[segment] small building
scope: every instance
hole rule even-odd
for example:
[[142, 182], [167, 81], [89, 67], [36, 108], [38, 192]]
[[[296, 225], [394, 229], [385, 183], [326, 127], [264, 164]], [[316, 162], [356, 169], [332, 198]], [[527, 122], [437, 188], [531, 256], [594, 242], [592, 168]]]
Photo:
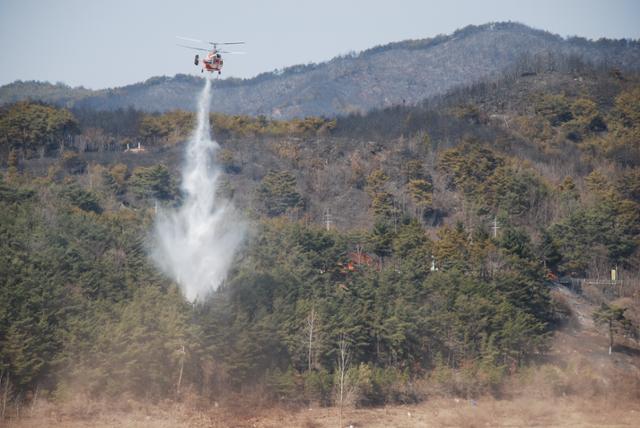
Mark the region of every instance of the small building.
[[146, 149], [143, 147], [142, 146], [140, 142], [138, 142], [136, 148], [131, 148], [129, 143], [127, 143], [127, 147], [125, 150], [125, 152], [136, 153], [141, 153], [146, 152]]

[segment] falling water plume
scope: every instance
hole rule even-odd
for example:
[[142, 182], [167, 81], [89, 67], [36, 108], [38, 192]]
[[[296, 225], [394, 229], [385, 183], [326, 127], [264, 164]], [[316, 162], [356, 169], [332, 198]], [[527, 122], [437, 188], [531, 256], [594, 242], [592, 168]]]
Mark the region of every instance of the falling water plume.
[[157, 265], [179, 284], [186, 298], [193, 302], [204, 297], [219, 286], [224, 279], [234, 256], [235, 251], [242, 240], [244, 233], [244, 226], [237, 218], [233, 206], [215, 194], [221, 170], [215, 162], [215, 154], [220, 146], [210, 138], [209, 108], [211, 101], [211, 81], [208, 77], [198, 101], [197, 126], [186, 148], [186, 157], [182, 173], [182, 188], [184, 200], [181, 206], [175, 209], [160, 210], [156, 219], [155, 234], [155, 246], [152, 256]]

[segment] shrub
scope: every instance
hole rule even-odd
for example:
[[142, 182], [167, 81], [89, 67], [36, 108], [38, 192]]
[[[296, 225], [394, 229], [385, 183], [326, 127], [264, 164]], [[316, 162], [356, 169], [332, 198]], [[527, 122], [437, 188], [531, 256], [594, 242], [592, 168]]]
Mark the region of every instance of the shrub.
[[71, 174], [81, 174], [85, 172], [87, 164], [87, 162], [83, 159], [76, 153], [72, 152], [65, 152], [62, 156], [61, 160], [62, 166], [64, 170]]
[[331, 403], [331, 392], [333, 385], [332, 375], [324, 369], [317, 371], [309, 371], [304, 376], [304, 383], [305, 399], [311, 402], [316, 402], [323, 406], [329, 406]]
[[60, 195], [74, 206], [84, 211], [98, 213], [98, 214], [102, 212], [102, 208], [97, 197], [91, 192], [85, 190], [76, 185], [72, 185], [62, 190]]
[[303, 389], [302, 378], [290, 366], [287, 370], [283, 371], [277, 368], [273, 370], [267, 370], [265, 377], [265, 384], [273, 399], [279, 401], [290, 403], [298, 402], [303, 398], [302, 389]]

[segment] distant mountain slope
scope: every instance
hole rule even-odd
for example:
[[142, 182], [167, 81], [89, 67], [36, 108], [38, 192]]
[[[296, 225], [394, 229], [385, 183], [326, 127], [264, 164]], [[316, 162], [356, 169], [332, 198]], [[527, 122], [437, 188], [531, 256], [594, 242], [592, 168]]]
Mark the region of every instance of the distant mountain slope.
[[[289, 67], [284, 70], [262, 74], [250, 79], [227, 79], [217, 82], [213, 110], [226, 113], [285, 117], [340, 114], [404, 103], [415, 103], [427, 97], [444, 93], [451, 88], [494, 76], [516, 67], [556, 67], [561, 60], [567, 67], [572, 59], [623, 69], [640, 70], [640, 42], [623, 40], [600, 40], [595, 42], [580, 38], [565, 38], [515, 23], [494, 23], [480, 26], [468, 26], [448, 36], [439, 36], [429, 39], [403, 41], [373, 48], [359, 54], [337, 57], [325, 63]], [[177, 75], [173, 77], [154, 77], [144, 82], [113, 89], [96, 91], [30, 82], [17, 82], [0, 88], [0, 104], [27, 98], [38, 99], [70, 106], [81, 106], [102, 109], [114, 109], [131, 105], [149, 111], [194, 108], [194, 95], [201, 87], [200, 77]]]

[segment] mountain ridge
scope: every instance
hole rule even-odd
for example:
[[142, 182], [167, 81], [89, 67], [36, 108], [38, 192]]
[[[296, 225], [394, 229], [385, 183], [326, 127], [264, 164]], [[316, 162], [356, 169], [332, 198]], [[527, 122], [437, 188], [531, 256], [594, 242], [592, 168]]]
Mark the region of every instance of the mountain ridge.
[[[277, 118], [312, 116], [334, 116], [405, 103], [417, 103], [428, 97], [440, 95], [453, 88], [496, 77], [518, 66], [558, 67], [559, 63], [579, 60], [601, 66], [635, 70], [640, 69], [640, 41], [624, 39], [617, 40], [601, 39], [594, 41], [579, 37], [564, 37], [514, 22], [502, 22], [467, 26], [448, 35], [439, 35], [432, 38], [406, 40], [373, 47], [360, 52], [338, 56], [321, 63], [301, 64], [259, 74], [249, 79], [232, 78], [216, 81], [215, 86], [218, 95], [211, 110], [223, 113], [261, 115]], [[81, 87], [71, 88], [61, 84], [54, 85], [38, 82], [16, 82], [0, 87], [0, 105], [27, 99], [38, 100], [68, 107], [113, 110], [130, 106], [148, 111], [164, 111], [176, 109], [194, 110], [193, 97], [200, 88], [202, 78], [191, 75], [178, 74], [174, 76], [155, 76], [144, 81], [120, 87], [92, 91]]]

